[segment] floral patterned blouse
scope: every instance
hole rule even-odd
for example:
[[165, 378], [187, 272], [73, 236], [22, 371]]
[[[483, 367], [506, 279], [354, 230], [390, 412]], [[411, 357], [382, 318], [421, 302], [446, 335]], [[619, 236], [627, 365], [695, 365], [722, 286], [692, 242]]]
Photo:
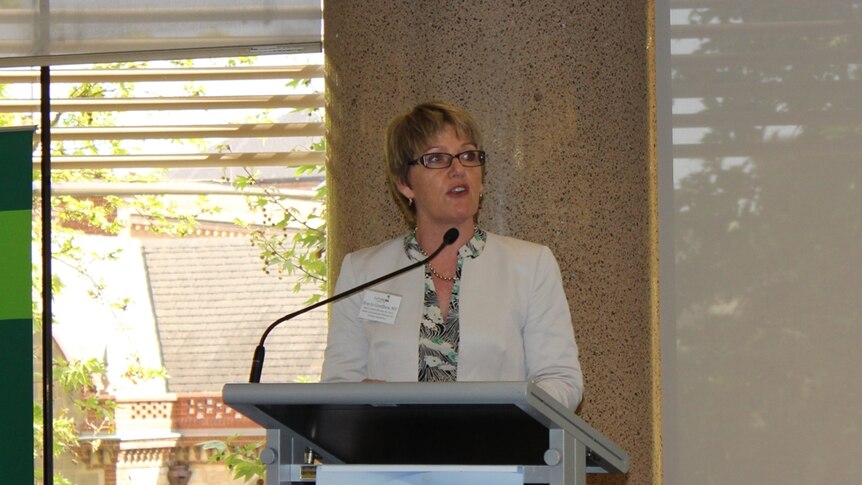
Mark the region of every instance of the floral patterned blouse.
[[[424, 292], [424, 309], [420, 324], [419, 343], [418, 382], [441, 382], [457, 380], [457, 371], [459, 340], [459, 302], [461, 273], [464, 258], [477, 258], [484, 248], [487, 237], [486, 231], [475, 227], [473, 236], [470, 241], [459, 249], [455, 276], [446, 321], [443, 320], [440, 304], [433, 282], [433, 278], [429, 265], [425, 265]], [[416, 238], [414, 229], [404, 239], [404, 248], [407, 255], [413, 262], [426, 258]]]

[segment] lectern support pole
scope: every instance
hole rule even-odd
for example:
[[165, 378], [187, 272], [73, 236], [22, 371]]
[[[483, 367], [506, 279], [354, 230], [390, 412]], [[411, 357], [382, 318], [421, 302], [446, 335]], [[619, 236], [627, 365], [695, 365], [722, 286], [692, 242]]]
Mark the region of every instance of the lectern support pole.
[[549, 449], [546, 455], [546, 461], [549, 466], [550, 485], [586, 485], [586, 462], [585, 458], [586, 450], [584, 444], [576, 440], [574, 436], [561, 429], [549, 429]]

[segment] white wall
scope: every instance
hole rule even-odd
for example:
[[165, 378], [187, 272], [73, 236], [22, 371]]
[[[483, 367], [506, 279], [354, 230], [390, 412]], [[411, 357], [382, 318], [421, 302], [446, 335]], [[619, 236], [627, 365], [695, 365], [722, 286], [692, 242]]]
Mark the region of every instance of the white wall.
[[846, 0], [805, 1], [801, 0], [657, 0], [661, 273], [665, 484], [862, 483], [862, 206], [862, 2]]

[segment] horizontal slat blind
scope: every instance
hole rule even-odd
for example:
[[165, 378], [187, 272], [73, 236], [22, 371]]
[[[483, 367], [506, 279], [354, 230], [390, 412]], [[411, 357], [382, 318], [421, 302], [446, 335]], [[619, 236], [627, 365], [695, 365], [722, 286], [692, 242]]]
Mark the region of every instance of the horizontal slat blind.
[[[56, 99], [52, 100], [52, 109], [61, 112], [77, 111], [82, 112], [152, 111], [169, 110], [218, 109], [258, 109], [281, 108], [316, 108], [323, 107], [323, 95], [239, 95], [234, 96], [170, 97], [146, 98], [94, 98]], [[14, 112], [39, 111], [39, 100], [11, 100], [5, 102], [0, 112]]]
[[52, 140], [110, 140], [133, 139], [174, 138], [243, 138], [267, 136], [297, 137], [316, 136], [322, 136], [324, 132], [322, 123], [272, 123], [264, 124], [210, 125], [178, 126], [149, 126], [115, 127], [63, 128], [52, 129]]
[[[286, 65], [284, 66], [241, 66], [218, 68], [193, 67], [181, 69], [169, 68], [165, 69], [151, 68], [123, 70], [62, 69], [52, 72], [52, 80], [56, 83], [125, 81], [130, 82], [159, 80], [164, 81], [176, 80], [181, 81], [225, 80], [266, 79], [301, 79], [322, 78], [324, 73], [322, 65]], [[0, 83], [24, 82], [39, 83], [39, 72], [35, 70], [0, 70]]]
[[[52, 142], [55, 146], [52, 164], [53, 169], [120, 168], [242, 167], [321, 165], [325, 162], [323, 152], [310, 150], [311, 141], [320, 139], [326, 132], [321, 115], [311, 116], [296, 111], [322, 110], [325, 102], [323, 93], [313, 91], [322, 87], [323, 67], [318, 64], [200, 68], [58, 69], [52, 70], [52, 116], [62, 120], [63, 114], [135, 114], [134, 119], [146, 117], [149, 123], [102, 126], [67, 126], [58, 121], [52, 128]], [[0, 99], [0, 112], [32, 117], [34, 125], [38, 116], [39, 99]], [[38, 70], [0, 70], [0, 84], [29, 85], [38, 82]], [[82, 83], [106, 83], [105, 97], [68, 97], [69, 87]], [[119, 83], [136, 83], [135, 91], [164, 92], [165, 96], [109, 97]], [[92, 143], [95, 147], [101, 141], [105, 148], [96, 153], [73, 153], [55, 148], [65, 142]], [[106, 141], [120, 142], [124, 146], [143, 147], [135, 153], [115, 153]], [[164, 148], [197, 146], [202, 144], [208, 148], [192, 153], [182, 153]], [[196, 91], [183, 93], [186, 84], [203, 88], [203, 95]], [[248, 117], [267, 113], [264, 120], [249, 122]], [[211, 90], [226, 90], [232, 94], [210, 95]], [[213, 118], [226, 118], [226, 122], [212, 124]], [[37, 152], [34, 162], [36, 167], [40, 162]], [[268, 92], [261, 92], [261, 85], [267, 86]], [[148, 140], [162, 140], [157, 145]]]
[[[322, 165], [324, 161], [323, 152], [291, 152], [251, 153], [203, 154], [135, 155], [75, 156], [58, 156], [52, 157], [52, 169], [75, 169], [98, 168], [108, 169], [117, 168], [137, 168], [222, 167], [265, 167], [315, 165]], [[34, 165], [38, 165], [39, 160], [37, 156]]]

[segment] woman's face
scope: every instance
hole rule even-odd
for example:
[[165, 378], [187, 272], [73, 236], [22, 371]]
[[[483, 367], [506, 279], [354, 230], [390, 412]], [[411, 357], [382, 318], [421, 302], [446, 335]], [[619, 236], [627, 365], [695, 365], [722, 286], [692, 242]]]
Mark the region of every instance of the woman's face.
[[[464, 167], [458, 158], [453, 158], [451, 165], [447, 168], [439, 169], [429, 169], [420, 164], [412, 165], [408, 173], [408, 185], [398, 184], [399, 191], [406, 197], [415, 202], [417, 226], [433, 225], [449, 227], [470, 224], [478, 211], [480, 199], [483, 189], [481, 166], [471, 167]], [[465, 151], [479, 149], [471, 140], [461, 138], [450, 124], [439, 132], [420, 155], [431, 153], [445, 153], [456, 155]]]

